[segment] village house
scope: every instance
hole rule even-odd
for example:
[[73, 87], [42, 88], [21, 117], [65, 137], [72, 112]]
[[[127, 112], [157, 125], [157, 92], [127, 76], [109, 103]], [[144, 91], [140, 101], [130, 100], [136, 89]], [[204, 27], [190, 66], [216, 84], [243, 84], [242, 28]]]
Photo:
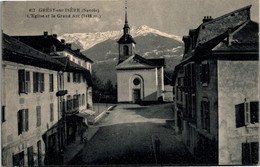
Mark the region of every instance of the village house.
[[[92, 95], [92, 82], [91, 78], [92, 64], [94, 62], [80, 52], [80, 49], [73, 50], [71, 44], [66, 43], [64, 39], [58, 40], [57, 38], [57, 34], [48, 35], [48, 32], [44, 32], [43, 35], [33, 36], [13, 36], [17, 39], [38, 50], [50, 55], [52, 57], [67, 65], [66, 70], [63, 77], [65, 90], [69, 90], [65, 96], [60, 97], [59, 101], [62, 105], [63, 102], [65, 107], [66, 125], [67, 125], [66, 132], [67, 138], [67, 144], [75, 140], [75, 136], [79, 133], [80, 126], [78, 123], [79, 116], [74, 115], [79, 112], [83, 115], [87, 116], [93, 114], [91, 110], [93, 106]], [[74, 103], [78, 103], [78, 105], [73, 105]], [[82, 70], [85, 73], [81, 73]], [[84, 120], [87, 121], [87, 119]]]
[[[22, 42], [5, 34], [3, 34], [3, 45], [2, 68], [1, 74], [2, 76], [2, 96], [1, 100], [2, 104], [2, 164], [5, 166], [16, 166], [23, 165], [27, 166], [55, 164], [60, 164], [62, 160], [60, 159], [61, 151], [66, 144], [78, 133], [80, 127], [84, 122], [87, 123], [86, 118], [92, 113], [89, 109], [92, 105], [91, 86], [92, 88], [91, 73], [91, 60], [87, 59], [90, 65], [85, 64], [81, 65], [75, 63], [66, 58], [60, 58], [58, 54], [54, 52], [53, 54], [46, 52], [47, 48], [43, 50], [29, 46]], [[71, 52], [75, 55], [81, 55], [77, 52]]]
[[230, 165], [254, 164], [258, 163], [259, 147], [259, 133], [258, 129], [259, 125], [259, 101], [258, 80], [259, 60], [258, 56], [259, 52], [258, 44], [258, 23], [251, 21], [250, 16], [250, 10], [251, 6], [247, 6], [214, 19], [210, 16], [205, 16], [201, 25], [196, 29], [191, 29], [188, 36], [183, 37], [185, 47], [182, 61], [176, 67], [172, 78], [174, 87], [175, 103], [175, 130], [191, 153], [201, 160], [201, 163], [209, 164]]
[[123, 33], [122, 37], [118, 40], [119, 48], [119, 56], [118, 63], [116, 67], [117, 73], [117, 84], [118, 102], [134, 103], [163, 101], [165, 92], [164, 83], [165, 79], [169, 79], [164, 77], [164, 71], [165, 63], [164, 58], [153, 58], [147, 59], [135, 53], [135, 47], [136, 43], [133, 38], [130, 34], [130, 28], [128, 24], [127, 17], [127, 11], [125, 14], [125, 24], [123, 29]]

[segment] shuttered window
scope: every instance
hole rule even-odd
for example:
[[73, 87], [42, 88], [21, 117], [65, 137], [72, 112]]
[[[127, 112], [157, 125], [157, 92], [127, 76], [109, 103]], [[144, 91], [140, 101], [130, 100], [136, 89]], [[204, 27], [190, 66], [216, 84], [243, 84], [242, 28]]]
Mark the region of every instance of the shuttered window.
[[45, 88], [44, 87], [44, 73], [33, 72], [33, 92], [44, 92]]
[[73, 82], [74, 82], [78, 81], [76, 79], [76, 73], [73, 73]]
[[23, 110], [19, 110], [17, 114], [18, 122], [18, 135], [20, 135], [23, 131]]
[[28, 131], [29, 129], [29, 118], [28, 109], [26, 109], [24, 110], [25, 114], [25, 131]]
[[252, 102], [246, 102], [239, 104], [235, 105], [236, 119], [236, 128], [237, 128], [248, 125], [248, 124], [252, 123], [258, 123], [259, 121], [259, 102], [255, 101], [250, 101]]
[[24, 151], [21, 152], [17, 154], [13, 155], [13, 166], [24, 166]]
[[22, 132], [30, 130], [29, 129], [29, 116], [28, 109], [21, 109], [23, 110], [19, 110], [17, 113], [18, 125], [18, 135], [22, 134]]
[[25, 93], [25, 70], [19, 70], [18, 73], [19, 88], [19, 93]]
[[242, 164], [244, 165], [257, 164], [259, 159], [259, 142], [252, 142], [250, 143], [242, 143]]
[[5, 106], [2, 106], [2, 111], [1, 109], [2, 115], [2, 123], [6, 121], [5, 118]]
[[30, 72], [28, 71], [22, 70], [18, 70], [18, 83], [19, 83], [18, 87], [19, 89], [19, 93], [29, 93], [30, 91]]
[[34, 166], [34, 157], [33, 150], [33, 146], [32, 146], [28, 148], [27, 149], [28, 161], [28, 165], [29, 167]]
[[33, 90], [34, 94], [36, 92], [38, 92], [38, 87], [37, 83], [36, 72], [33, 72]]
[[37, 127], [41, 125], [41, 106], [37, 106], [36, 109], [36, 113], [37, 117], [36, 124]]
[[26, 71], [25, 80], [25, 92], [28, 93], [31, 91], [30, 80], [30, 72], [28, 71]]
[[40, 92], [44, 92], [45, 88], [44, 87], [44, 74], [42, 73], [38, 74], [40, 75]]
[[37, 143], [37, 147], [38, 157], [38, 166], [42, 166], [42, 150], [41, 145], [41, 141], [40, 139]]
[[54, 114], [53, 107], [53, 103], [51, 103], [50, 106], [50, 121], [51, 123], [54, 119]]
[[53, 74], [49, 74], [49, 91], [52, 92], [54, 91], [53, 78]]

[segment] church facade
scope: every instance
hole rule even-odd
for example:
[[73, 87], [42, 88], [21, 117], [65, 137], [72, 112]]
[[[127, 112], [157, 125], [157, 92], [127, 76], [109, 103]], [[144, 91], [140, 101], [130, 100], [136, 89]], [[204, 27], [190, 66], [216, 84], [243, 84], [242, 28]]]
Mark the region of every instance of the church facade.
[[118, 102], [137, 103], [144, 102], [148, 102], [163, 101], [164, 91], [164, 69], [165, 63], [163, 58], [151, 59], [147, 59], [135, 53], [135, 47], [136, 43], [133, 38], [130, 34], [130, 28], [128, 24], [127, 17], [127, 11], [125, 14], [125, 24], [123, 30], [123, 36], [118, 40], [119, 48], [119, 56], [118, 63], [116, 67], [117, 75], [117, 84]]

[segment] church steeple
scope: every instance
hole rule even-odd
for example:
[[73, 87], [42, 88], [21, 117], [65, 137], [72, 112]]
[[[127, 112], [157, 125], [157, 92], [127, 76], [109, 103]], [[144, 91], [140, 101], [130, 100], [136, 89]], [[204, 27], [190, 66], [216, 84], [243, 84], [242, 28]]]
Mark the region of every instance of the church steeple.
[[128, 24], [127, 15], [127, 1], [125, 1], [125, 23], [123, 29], [123, 33], [122, 37], [116, 42], [119, 44], [119, 59], [118, 64], [122, 62], [128, 58], [129, 57], [135, 54], [135, 45], [136, 43], [130, 34], [130, 28]]

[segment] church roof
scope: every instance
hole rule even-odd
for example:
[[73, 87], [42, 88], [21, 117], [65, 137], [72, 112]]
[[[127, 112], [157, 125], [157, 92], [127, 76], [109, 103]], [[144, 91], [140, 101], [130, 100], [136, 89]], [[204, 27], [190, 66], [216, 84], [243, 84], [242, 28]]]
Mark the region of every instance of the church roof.
[[117, 42], [120, 44], [128, 44], [132, 43], [136, 44], [136, 43], [133, 38], [130, 34], [124, 34]]
[[117, 71], [118, 70], [129, 69], [150, 69], [158, 67], [160, 67], [164, 66], [164, 59], [146, 59], [143, 57], [137, 54], [131, 56], [130, 57], [121, 63], [116, 66]]

